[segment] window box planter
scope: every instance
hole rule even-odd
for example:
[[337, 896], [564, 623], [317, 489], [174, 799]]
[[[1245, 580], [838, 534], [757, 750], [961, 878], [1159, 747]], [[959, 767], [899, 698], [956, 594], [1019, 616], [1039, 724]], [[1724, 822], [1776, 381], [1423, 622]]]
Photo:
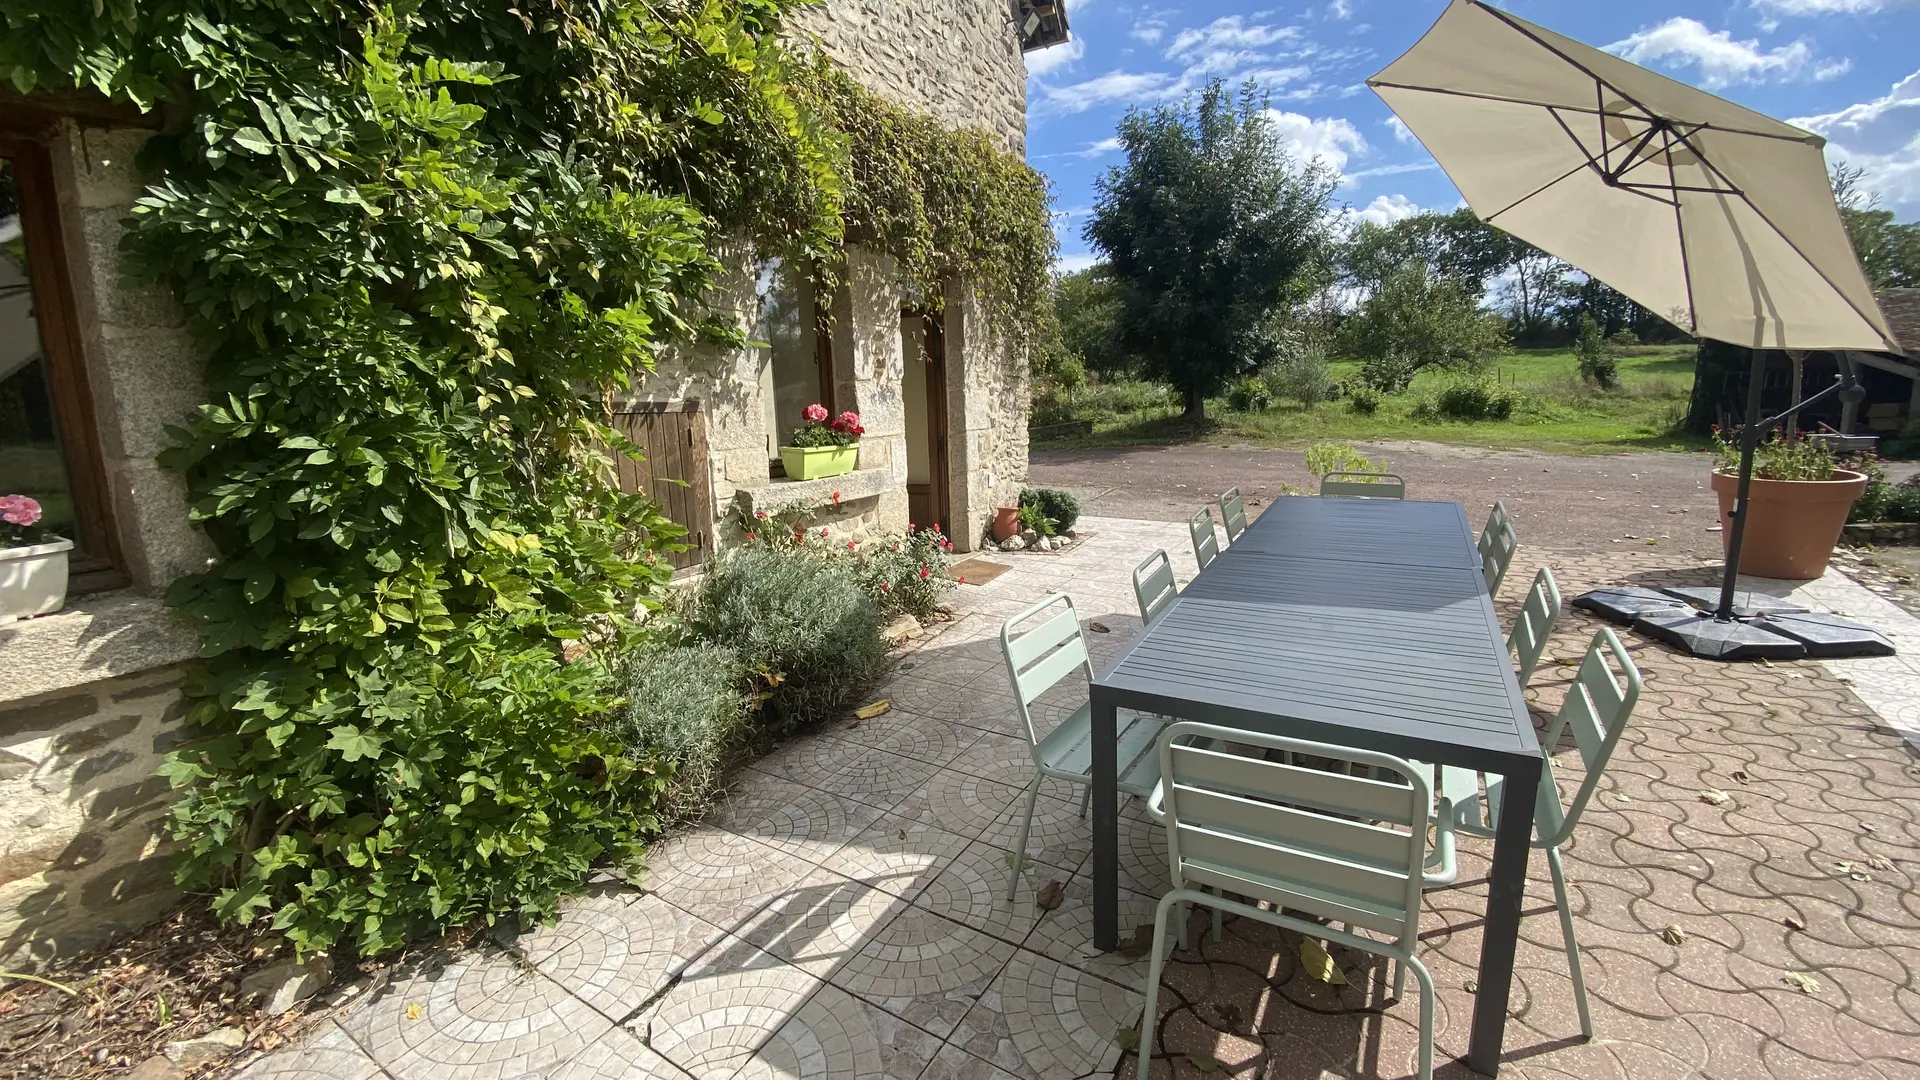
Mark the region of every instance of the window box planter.
[[0, 624], [59, 610], [65, 603], [68, 575], [68, 554], [74, 546], [72, 540], [59, 539], [44, 543], [18, 547], [0, 548]]
[[855, 470], [858, 456], [858, 445], [854, 444], [845, 446], [801, 447], [784, 446], [780, 448], [781, 459], [788, 478], [795, 480], [808, 480], [845, 474]]
[[[1811, 580], [1824, 574], [1832, 551], [1842, 534], [1851, 505], [1866, 490], [1867, 476], [1854, 470], [1836, 469], [1825, 481], [1788, 481], [1752, 478], [1740, 569], [1743, 574], [1791, 580]], [[1730, 541], [1732, 526], [1730, 513], [1737, 489], [1738, 477], [1715, 470], [1710, 483], [1718, 498], [1723, 546]]]

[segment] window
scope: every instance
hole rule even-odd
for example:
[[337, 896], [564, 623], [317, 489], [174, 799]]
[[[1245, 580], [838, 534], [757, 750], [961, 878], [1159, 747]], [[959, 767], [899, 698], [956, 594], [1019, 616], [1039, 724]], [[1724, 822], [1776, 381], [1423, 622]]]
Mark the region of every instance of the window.
[[45, 148], [24, 138], [0, 137], [0, 493], [19, 492], [40, 501], [45, 526], [76, 543], [69, 561], [72, 591], [115, 587], [126, 583], [107, 511], [108, 504], [90, 398], [80, 352], [49, 159]]
[[767, 453], [776, 475], [784, 475], [778, 467], [779, 451], [802, 421], [802, 410], [816, 402], [835, 412], [831, 336], [824, 311], [816, 304], [812, 284], [805, 273], [774, 260], [763, 265], [757, 279], [758, 317], [753, 338], [765, 344], [761, 375], [761, 396], [768, 442]]

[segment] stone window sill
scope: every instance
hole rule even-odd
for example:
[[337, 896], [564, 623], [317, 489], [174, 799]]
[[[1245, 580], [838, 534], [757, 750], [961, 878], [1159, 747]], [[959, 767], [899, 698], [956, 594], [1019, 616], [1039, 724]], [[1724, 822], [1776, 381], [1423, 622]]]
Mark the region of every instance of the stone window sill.
[[792, 502], [809, 499], [831, 502], [836, 491], [842, 503], [877, 496], [900, 486], [890, 467], [859, 469], [837, 476], [806, 480], [773, 480], [763, 486], [741, 489], [748, 502], [748, 511], [764, 510], [771, 511]]
[[184, 662], [197, 656], [199, 636], [193, 625], [174, 616], [161, 600], [124, 591], [72, 598], [60, 612], [0, 625], [0, 705], [99, 681]]

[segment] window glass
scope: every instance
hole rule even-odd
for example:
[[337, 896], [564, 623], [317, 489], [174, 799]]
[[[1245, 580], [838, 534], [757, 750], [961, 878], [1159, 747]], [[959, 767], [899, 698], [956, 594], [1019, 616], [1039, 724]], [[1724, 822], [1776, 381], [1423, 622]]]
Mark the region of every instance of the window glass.
[[20, 199], [11, 162], [0, 157], [0, 494], [23, 494], [38, 500], [43, 510], [42, 524], [54, 533], [78, 541], [73, 494], [63, 456], [29, 274], [20, 214]]
[[802, 411], [814, 402], [829, 406], [827, 388], [822, 385], [816, 310], [809, 281], [804, 274], [775, 260], [763, 264], [757, 278], [758, 318], [753, 338], [764, 344], [761, 368], [762, 398], [769, 458], [778, 458], [780, 446], [786, 444], [802, 420]]

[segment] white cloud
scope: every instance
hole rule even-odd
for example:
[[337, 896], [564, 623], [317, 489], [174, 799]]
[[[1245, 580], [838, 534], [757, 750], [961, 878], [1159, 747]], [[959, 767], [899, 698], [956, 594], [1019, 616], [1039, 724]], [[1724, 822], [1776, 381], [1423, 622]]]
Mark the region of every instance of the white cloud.
[[1277, 26], [1269, 24], [1247, 24], [1242, 16], [1234, 15], [1220, 18], [1204, 27], [1184, 29], [1177, 34], [1164, 53], [1169, 58], [1191, 63], [1206, 55], [1252, 50], [1298, 38], [1302, 32], [1298, 26]]
[[1084, 81], [1060, 86], [1038, 85], [1039, 99], [1033, 111], [1043, 114], [1075, 114], [1106, 104], [1152, 98], [1165, 91], [1172, 80], [1170, 76], [1161, 72], [1135, 73], [1116, 70]]
[[1026, 71], [1029, 78], [1044, 76], [1062, 68], [1082, 58], [1085, 52], [1085, 40], [1077, 33], [1066, 43], [1026, 54]]
[[1904, 219], [1920, 215], [1920, 70], [1893, 85], [1886, 96], [1849, 106], [1834, 113], [1794, 118], [1788, 122], [1828, 137], [1826, 154], [1829, 161], [1845, 161], [1864, 170], [1863, 186], [1880, 194], [1884, 205]]
[[1351, 186], [1361, 180], [1382, 176], [1439, 170], [1438, 162], [1430, 160], [1422, 161], [1382, 165], [1346, 174], [1342, 181], [1342, 186]]
[[1352, 0], [1332, 0], [1327, 9], [1327, 13], [1330, 18], [1343, 21], [1351, 18], [1353, 14], [1353, 5]]
[[1396, 116], [1390, 116], [1383, 122], [1392, 132], [1394, 138], [1397, 142], [1408, 145], [1420, 145], [1418, 138], [1414, 135], [1405, 123]]
[[1321, 163], [1337, 176], [1342, 176], [1350, 155], [1365, 152], [1368, 144], [1351, 121], [1338, 117], [1310, 118], [1302, 114], [1268, 108], [1265, 114], [1289, 151], [1297, 160]]
[[1088, 145], [1080, 150], [1070, 152], [1071, 156], [1087, 159], [1099, 157], [1121, 149], [1121, 140], [1117, 137], [1110, 137]]
[[1788, 81], [1808, 76], [1816, 80], [1832, 78], [1847, 69], [1845, 61], [1815, 61], [1810, 46], [1804, 41], [1764, 50], [1757, 39], [1733, 40], [1729, 31], [1713, 32], [1697, 20], [1677, 16], [1606, 46], [1606, 50], [1638, 64], [1660, 63], [1671, 69], [1697, 65], [1702, 85], [1711, 88], [1746, 82]]
[[1054, 272], [1062, 274], [1075, 272], [1087, 269], [1101, 262], [1100, 257], [1092, 253], [1076, 253], [1071, 255], [1063, 254], [1057, 256], [1054, 263]]
[[1361, 220], [1384, 226], [1415, 216], [1425, 211], [1404, 194], [1378, 195], [1365, 207], [1353, 212], [1353, 216]]
[[1142, 18], [1129, 30], [1129, 36], [1150, 45], [1156, 45], [1161, 41], [1166, 29], [1165, 18], [1155, 15]]
[[1754, 6], [1787, 15], [1800, 16], [1812, 16], [1842, 14], [1870, 14], [1895, 5], [1887, 0], [1755, 0]]

